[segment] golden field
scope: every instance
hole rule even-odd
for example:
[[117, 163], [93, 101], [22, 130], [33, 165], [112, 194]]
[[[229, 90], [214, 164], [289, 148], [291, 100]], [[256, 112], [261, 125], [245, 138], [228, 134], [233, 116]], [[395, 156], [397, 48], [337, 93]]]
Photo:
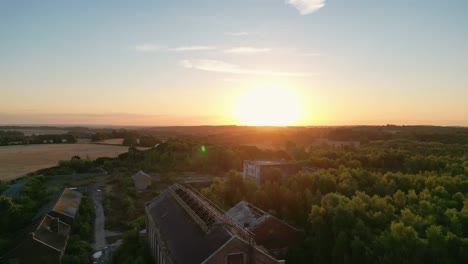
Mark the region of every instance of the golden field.
[[83, 158], [89, 157], [91, 160], [100, 157], [115, 157], [127, 151], [129, 147], [111, 145], [89, 144], [81, 144], [55, 144], [33, 145], [1, 146], [0, 149], [0, 180], [10, 180], [21, 176], [29, 172], [35, 171], [39, 169], [51, 167], [57, 165], [59, 160], [69, 160], [72, 156], [77, 155]]

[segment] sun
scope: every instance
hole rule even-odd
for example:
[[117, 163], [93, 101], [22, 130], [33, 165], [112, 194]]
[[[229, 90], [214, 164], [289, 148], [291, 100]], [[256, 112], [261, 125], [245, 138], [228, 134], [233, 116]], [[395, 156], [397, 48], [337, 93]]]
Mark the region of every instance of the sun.
[[259, 87], [247, 91], [247, 92], [240, 96], [234, 110], [234, 115], [238, 122], [244, 125], [259, 126], [285, 126], [294, 124], [299, 121], [301, 114], [301, 107], [300, 102], [292, 90], [274, 87]]

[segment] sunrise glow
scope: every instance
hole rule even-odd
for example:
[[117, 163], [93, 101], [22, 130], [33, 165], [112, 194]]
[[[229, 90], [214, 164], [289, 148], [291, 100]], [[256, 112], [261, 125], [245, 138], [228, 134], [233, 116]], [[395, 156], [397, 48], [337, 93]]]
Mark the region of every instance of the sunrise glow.
[[273, 87], [259, 87], [248, 90], [238, 98], [238, 100], [234, 110], [234, 115], [240, 124], [244, 125], [267, 126], [281, 126], [292, 125], [298, 122], [302, 115], [301, 104], [294, 92], [288, 89]]

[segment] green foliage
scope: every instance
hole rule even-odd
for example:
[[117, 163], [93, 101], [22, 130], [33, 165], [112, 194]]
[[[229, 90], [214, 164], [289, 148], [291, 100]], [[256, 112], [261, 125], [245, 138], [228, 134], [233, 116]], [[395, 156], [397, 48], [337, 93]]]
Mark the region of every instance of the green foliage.
[[67, 160], [63, 160], [59, 161], [59, 167], [66, 171], [79, 173], [83, 173], [88, 171], [94, 167], [94, 164], [92, 160], [86, 159], [76, 158], [76, 156], [75, 156], [71, 158], [73, 159]]
[[137, 230], [133, 230], [128, 232], [124, 235], [123, 244], [114, 252], [113, 257], [113, 264], [143, 264], [147, 263], [149, 264], [154, 262], [151, 256], [149, 247], [147, 242], [141, 239]]
[[94, 233], [93, 232], [94, 228], [95, 212], [94, 204], [91, 198], [86, 193], [82, 198], [78, 214], [79, 216], [74, 226], [74, 233], [79, 234], [80, 238], [85, 241], [92, 242]]
[[22, 143], [25, 141], [25, 137], [23, 133], [18, 131], [0, 131], [0, 145], [8, 145], [14, 143]]
[[[113, 180], [112, 190], [107, 192], [104, 202], [104, 206], [106, 217], [106, 228], [112, 230], [125, 230], [142, 227], [142, 222], [143, 224], [145, 219], [141, 218], [144, 214], [144, 207], [142, 202], [138, 200], [138, 196], [136, 191], [133, 187], [133, 183], [130, 172], [126, 170], [122, 170], [113, 174], [114, 179]], [[145, 201], [151, 200], [158, 191], [150, 188], [149, 193], [150, 196]]]
[[51, 134], [37, 135], [25, 136], [24, 133], [17, 131], [0, 131], [0, 145], [7, 145], [30, 144], [35, 144], [68, 143], [76, 143], [77, 141], [73, 135], [69, 134]]
[[23, 187], [19, 195], [14, 199], [8, 198], [4, 196], [0, 196], [0, 251], [0, 256], [7, 252], [15, 243], [15, 236], [18, 231], [28, 225], [34, 216], [43, 205], [47, 203], [51, 197], [51, 192], [46, 190], [46, 182], [44, 176], [35, 176]]
[[139, 140], [139, 144], [138, 145], [142, 147], [153, 147], [157, 144], [160, 144], [161, 142], [160, 140], [152, 136], [148, 135], [143, 135], [145, 136], [141, 136]]
[[122, 144], [125, 146], [136, 146], [138, 145], [138, 141], [136, 135], [130, 134], [125, 136]]
[[224, 208], [228, 208], [242, 199], [246, 199], [259, 207], [307, 230], [307, 237], [302, 248], [292, 251], [288, 257], [296, 263], [343, 263], [461, 263], [466, 259], [465, 246], [468, 233], [467, 209], [468, 193], [468, 179], [465, 175], [451, 176], [441, 176], [434, 172], [421, 174], [385, 173], [341, 167], [317, 172], [301, 172], [292, 176], [263, 182], [257, 187], [249, 187], [250, 183], [242, 180], [239, 174], [231, 172], [225, 181], [215, 180], [212, 185], [202, 190], [203, 194]]
[[425, 143], [406, 140], [390, 140], [367, 144], [358, 149], [335, 148], [329, 147], [314, 147], [309, 149], [309, 164], [321, 168], [337, 168], [341, 166], [356, 168], [362, 167], [370, 170], [385, 171], [399, 171], [407, 173], [416, 173], [428, 171], [433, 171], [446, 174], [450, 173], [451, 175], [468, 174], [468, 154], [466, 150], [468, 146], [460, 144]]
[[92, 200], [87, 193], [82, 198], [79, 209], [78, 213], [78, 217], [74, 223], [72, 229], [71, 234], [67, 243], [67, 247], [64, 255], [62, 259], [62, 263], [67, 264], [90, 263], [92, 262], [91, 256], [92, 252], [91, 244], [93, 240], [93, 229], [94, 225], [95, 215], [94, 205]]
[[90, 244], [82, 240], [82, 238], [77, 234], [70, 236], [67, 245], [66, 251], [62, 259], [62, 264], [79, 264], [92, 263], [91, 255], [92, 253], [92, 248]]

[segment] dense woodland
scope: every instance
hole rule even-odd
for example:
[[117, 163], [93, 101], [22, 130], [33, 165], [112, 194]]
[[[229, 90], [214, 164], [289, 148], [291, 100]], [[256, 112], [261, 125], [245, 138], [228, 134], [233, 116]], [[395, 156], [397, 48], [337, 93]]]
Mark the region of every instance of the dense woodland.
[[[225, 210], [243, 199], [306, 231], [306, 236], [301, 246], [292, 250], [287, 257], [289, 263], [468, 263], [468, 128], [404, 127], [377, 127], [296, 129], [249, 128], [242, 132], [226, 133], [223, 126], [220, 133], [201, 133], [186, 135], [158, 138], [157, 132], [149, 130], [144, 131], [158, 142], [151, 149], [140, 151], [134, 148], [114, 159], [102, 158], [93, 161], [75, 158], [68, 161], [61, 161], [57, 167], [40, 172], [46, 176], [71, 171], [86, 172], [99, 165], [110, 173], [111, 179], [104, 206], [107, 218], [106, 229], [129, 231], [125, 236], [124, 244], [116, 253], [122, 260], [140, 257], [139, 262], [150, 263], [147, 246], [136, 238], [136, 232], [144, 226], [144, 204], [173, 182], [173, 176], [188, 171], [214, 177], [213, 183], [203, 188], [201, 192]], [[42, 188], [45, 177], [35, 177], [17, 199], [0, 198], [0, 207], [2, 211], [0, 243], [9, 244], [13, 235], [10, 231], [23, 225], [49, 194]], [[303, 166], [313, 167], [320, 170], [315, 172], [302, 172], [283, 179], [276, 170], [269, 170], [258, 185], [241, 177], [242, 161], [256, 159], [292, 160]], [[145, 193], [137, 193], [132, 187], [131, 175], [141, 169], [150, 174], [160, 174], [164, 181]], [[313, 144], [314, 140], [322, 137], [339, 141], [351, 140], [361, 142], [360, 147], [335, 147]], [[273, 149], [263, 149], [244, 143], [248, 140], [271, 143]]]

